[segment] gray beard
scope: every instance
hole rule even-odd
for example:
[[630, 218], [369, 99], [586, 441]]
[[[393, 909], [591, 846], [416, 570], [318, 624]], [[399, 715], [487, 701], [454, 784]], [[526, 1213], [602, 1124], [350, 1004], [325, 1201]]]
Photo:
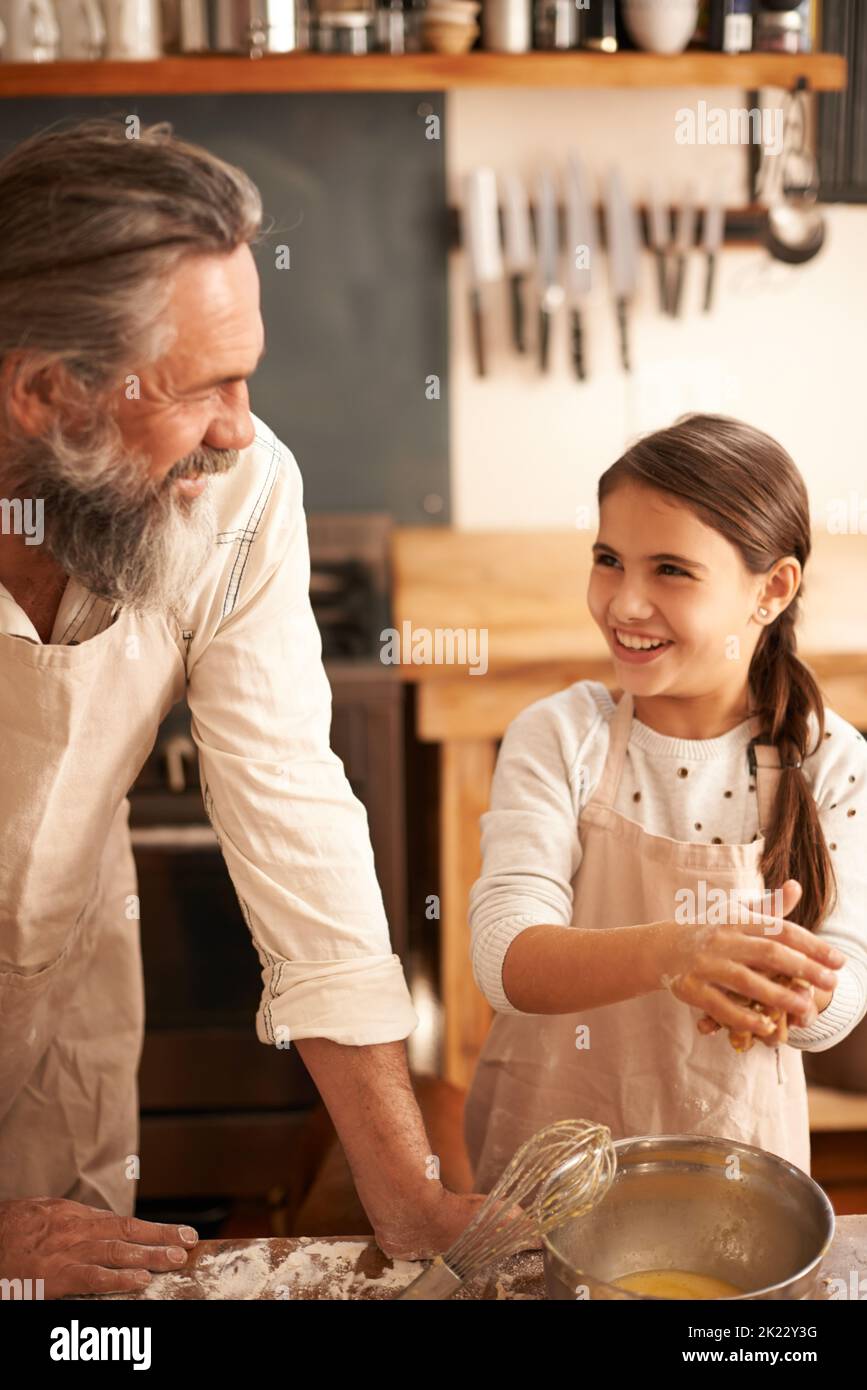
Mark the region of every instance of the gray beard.
[[14, 471], [15, 492], [18, 496], [44, 500], [44, 547], [58, 566], [100, 599], [140, 612], [168, 612], [178, 609], [212, 553], [217, 531], [217, 516], [210, 480], [200, 497], [185, 497], [172, 486], [175, 479], [199, 473], [210, 474], [226, 472], [238, 462], [238, 450], [216, 450], [204, 445], [178, 462], [158, 485], [146, 479], [146, 458], [126, 451], [117, 442], [98, 459], [91, 453], [79, 461], [67, 440], [60, 455], [32, 442], [25, 458], [18, 457]]

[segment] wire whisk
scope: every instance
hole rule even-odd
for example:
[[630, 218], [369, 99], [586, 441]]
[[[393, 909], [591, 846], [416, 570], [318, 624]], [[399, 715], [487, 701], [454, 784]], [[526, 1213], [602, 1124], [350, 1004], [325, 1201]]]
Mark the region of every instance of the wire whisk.
[[581, 1119], [557, 1121], [536, 1133], [519, 1148], [472, 1221], [445, 1254], [437, 1257], [430, 1266], [399, 1295], [400, 1299], [446, 1299], [483, 1270], [534, 1242], [536, 1238], [589, 1211], [606, 1195], [616, 1172], [616, 1156], [608, 1127]]

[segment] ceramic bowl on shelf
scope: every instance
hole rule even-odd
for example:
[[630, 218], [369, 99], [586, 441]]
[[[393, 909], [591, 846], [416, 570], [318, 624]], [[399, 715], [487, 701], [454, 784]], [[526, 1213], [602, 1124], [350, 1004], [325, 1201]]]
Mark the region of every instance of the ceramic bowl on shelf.
[[481, 8], [480, 0], [431, 0], [424, 12], [423, 23], [434, 21], [452, 23], [475, 23]]
[[685, 49], [693, 35], [697, 26], [699, 5], [698, 0], [623, 0], [623, 14], [625, 25], [633, 41], [643, 50], [662, 55], [680, 53]]
[[463, 54], [469, 51], [481, 31], [477, 23], [464, 21], [453, 22], [433, 18], [423, 21], [421, 31], [423, 47], [429, 51], [448, 54]]

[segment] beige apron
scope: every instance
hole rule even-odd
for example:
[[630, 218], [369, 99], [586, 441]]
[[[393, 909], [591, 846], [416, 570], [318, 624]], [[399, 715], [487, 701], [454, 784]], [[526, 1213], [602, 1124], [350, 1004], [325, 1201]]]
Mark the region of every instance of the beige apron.
[[138, 1141], [137, 1071], [143, 1031], [143, 996], [135, 870], [128, 828], [128, 791], [153, 745], [160, 721], [185, 690], [183, 643], [163, 619], [123, 612], [110, 627], [78, 645], [40, 644], [0, 632], [0, 1094], [0, 1198], [58, 1195], [129, 1215], [133, 1209]]
[[[582, 1117], [609, 1125], [614, 1139], [644, 1135], [693, 1133], [736, 1139], [774, 1152], [809, 1173], [810, 1155], [806, 1087], [801, 1052], [788, 1045], [772, 1049], [757, 1040], [747, 1053], [734, 1052], [725, 1029], [703, 1036], [695, 1026], [701, 1014], [662, 989], [644, 996], [571, 1015], [496, 1015], [482, 1051], [468, 1096], [465, 1119], [467, 1144], [478, 1190], [489, 1190], [518, 1146], [541, 1127], [559, 1118]], [[760, 866], [765, 839], [734, 846], [682, 842], [651, 834], [614, 810], [633, 714], [633, 699], [628, 692], [621, 697], [610, 725], [610, 748], [597, 790], [578, 816], [583, 855], [574, 883], [573, 926], [595, 930], [675, 918], [678, 890], [706, 888], [764, 890]], [[756, 747], [760, 825], [766, 828], [779, 776], [778, 749]], [[575, 1032], [582, 1024], [589, 1030], [589, 1048], [575, 1047], [584, 1034]], [[759, 734], [758, 721], [752, 720], [752, 735]]]

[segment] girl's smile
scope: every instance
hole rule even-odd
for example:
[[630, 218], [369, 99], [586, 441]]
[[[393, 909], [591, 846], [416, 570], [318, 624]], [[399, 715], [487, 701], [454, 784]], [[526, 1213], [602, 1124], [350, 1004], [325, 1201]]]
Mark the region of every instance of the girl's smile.
[[[642, 633], [630, 633], [627, 629], [617, 628], [610, 628], [611, 636], [611, 644], [615, 659], [631, 664], [645, 664], [662, 658], [666, 651], [674, 644], [672, 640], [655, 637]], [[626, 638], [626, 644], [621, 638]]]

